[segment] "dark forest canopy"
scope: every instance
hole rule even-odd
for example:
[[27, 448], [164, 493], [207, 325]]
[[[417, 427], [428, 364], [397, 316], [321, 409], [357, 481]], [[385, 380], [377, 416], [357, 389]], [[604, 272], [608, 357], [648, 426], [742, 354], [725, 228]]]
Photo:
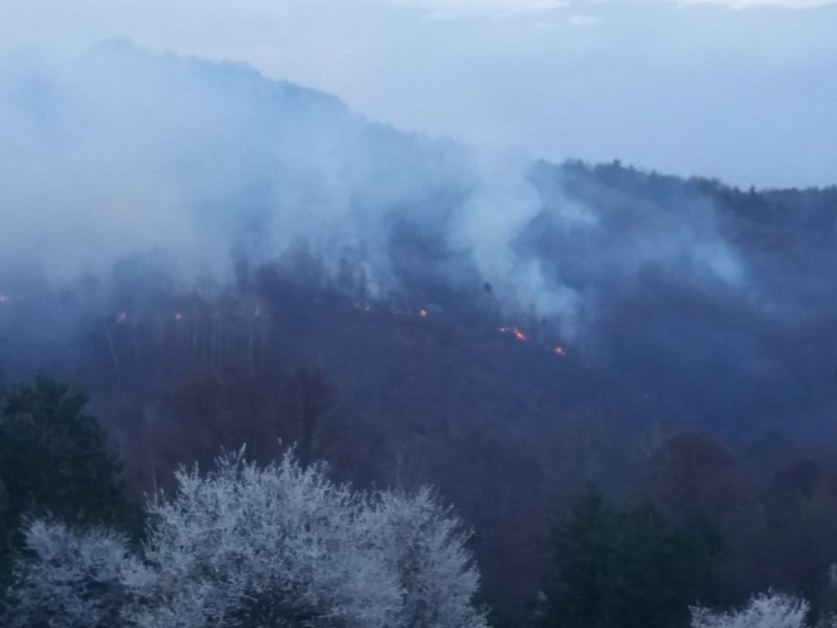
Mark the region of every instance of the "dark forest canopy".
[[[531, 612], [542, 572], [549, 571], [548, 527], [586, 482], [595, 481], [612, 497], [629, 501], [651, 495], [667, 519], [661, 525], [675, 533], [683, 517], [708, 514], [729, 548], [714, 565], [711, 603], [734, 604], [771, 585], [821, 603], [831, 556], [808, 546], [830, 547], [833, 513], [833, 413], [837, 405], [837, 354], [830, 340], [837, 332], [837, 319], [827, 310], [831, 295], [823, 269], [834, 263], [834, 251], [819, 226], [828, 222], [833, 190], [799, 192], [810, 218], [790, 220], [789, 192], [739, 192], [712, 182], [666, 178], [618, 166], [537, 164], [531, 175], [539, 187], [553, 177], [580, 196], [595, 192], [610, 215], [669, 211], [661, 199], [674, 184], [697, 195], [711, 189], [722, 228], [748, 262], [753, 286], [769, 283], [776, 288], [776, 303], [715, 284], [688, 281], [668, 267], [651, 264], [630, 281], [611, 283], [579, 262], [578, 277], [599, 286], [596, 317], [579, 337], [567, 340], [553, 321], [505, 309], [489, 284], [456, 291], [430, 277], [390, 296], [374, 298], [355, 282], [332, 279], [308, 254], [239, 270], [237, 279], [224, 286], [182, 289], [142, 264], [116, 270], [112, 284], [92, 279], [56, 289], [45, 283], [24, 284], [3, 306], [2, 346], [6, 377], [16, 380], [42, 369], [90, 390], [94, 408], [125, 458], [126, 487], [134, 496], [168, 485], [175, 465], [194, 460], [206, 465], [222, 446], [230, 450], [247, 441], [260, 461], [273, 459], [291, 442], [303, 443], [303, 454], [330, 460], [338, 476], [375, 487], [435, 484], [476, 530], [475, 547], [484, 577], [486, 597], [499, 617], [514, 625]], [[41, 331], [29, 299], [57, 320], [64, 311], [75, 321]], [[531, 243], [549, 260], [549, 223], [531, 230], [544, 240]], [[421, 260], [424, 242], [406, 242], [402, 251]], [[669, 440], [687, 428], [716, 436]], [[659, 613], [685, 616], [680, 602]], [[764, 564], [765, 547], [783, 548]], [[97, 308], [78, 307], [89, 298]]]

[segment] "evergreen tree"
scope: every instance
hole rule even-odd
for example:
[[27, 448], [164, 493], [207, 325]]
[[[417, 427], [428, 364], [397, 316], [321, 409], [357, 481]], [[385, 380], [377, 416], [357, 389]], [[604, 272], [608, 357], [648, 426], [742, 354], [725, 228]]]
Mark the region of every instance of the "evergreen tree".
[[588, 487], [574, 501], [567, 520], [556, 528], [553, 539], [554, 559], [544, 588], [545, 600], [541, 622], [542, 628], [666, 628], [689, 624], [689, 605], [711, 600], [716, 569], [723, 545], [716, 529], [704, 520], [688, 519], [674, 526], [652, 502], [619, 508], [594, 487]]
[[605, 625], [602, 610], [605, 606], [607, 570], [607, 565], [614, 552], [617, 522], [617, 511], [597, 488], [589, 485], [573, 502], [568, 522], [556, 529], [553, 536], [554, 561], [545, 588], [546, 606], [542, 624], [543, 628], [560, 626], [564, 628], [599, 628]]
[[23, 514], [48, 514], [72, 523], [126, 523], [129, 511], [119, 484], [120, 463], [108, 447], [105, 433], [95, 418], [83, 411], [88, 400], [84, 393], [41, 376], [30, 385], [23, 384], [7, 385], [0, 395], [0, 481], [5, 487], [7, 505], [5, 519], [15, 525]]
[[14, 555], [23, 545], [22, 525], [27, 517], [44, 516], [59, 518], [74, 526], [108, 524], [129, 532], [138, 532], [140, 528], [140, 512], [129, 505], [122, 492], [119, 480], [120, 465], [116, 456], [109, 450], [104, 432], [94, 417], [83, 411], [88, 399], [82, 392], [39, 376], [32, 384], [10, 384], [0, 389], [0, 608], [9, 582]]
[[[677, 581], [674, 577], [676, 556], [671, 531], [659, 511], [650, 503], [619, 512], [616, 526], [613, 530], [612, 553], [606, 563], [606, 577], [604, 581], [605, 597], [601, 612], [606, 626], [620, 626], [626, 628], [669, 628], [674, 608], [678, 601]], [[681, 607], [685, 614], [686, 603]]]

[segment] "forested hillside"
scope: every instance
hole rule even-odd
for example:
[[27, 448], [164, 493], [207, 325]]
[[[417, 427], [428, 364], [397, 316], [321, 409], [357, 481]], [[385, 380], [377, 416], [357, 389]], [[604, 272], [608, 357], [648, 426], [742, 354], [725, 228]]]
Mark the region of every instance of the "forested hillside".
[[[837, 468], [834, 464], [837, 402], [837, 189], [739, 191], [716, 181], [670, 177], [621, 165], [555, 164], [479, 154], [452, 142], [409, 136], [362, 119], [331, 97], [262, 78], [250, 69], [151, 55], [119, 43], [92, 54], [68, 84], [25, 73], [5, 83], [5, 110], [46, 119], [37, 143], [21, 133], [13, 138], [24, 154], [21, 183], [32, 183], [26, 155], [45, 170], [68, 154], [78, 155], [80, 174], [38, 174], [54, 186], [37, 195], [15, 182], [0, 197], [7, 207], [77, 207], [77, 220], [28, 235], [14, 210], [0, 220], [21, 241], [0, 256], [0, 362], [6, 384], [0, 429], [16, 430], [21, 388], [39, 372], [82, 389], [121, 459], [122, 493], [99, 520], [131, 530], [142, 494], [174, 488], [174, 471], [181, 462], [208, 468], [221, 450], [246, 449], [260, 464], [277, 460], [292, 443], [302, 463], [326, 459], [334, 477], [368, 489], [415, 489], [430, 483], [475, 532], [470, 542], [483, 578], [481, 598], [496, 626], [527, 626], [538, 616], [562, 626], [612, 626], [632, 608], [638, 627], [689, 623], [689, 604], [734, 605], [767, 588], [805, 596], [819, 614], [836, 604], [828, 572], [837, 556]], [[22, 542], [16, 528], [29, 508], [62, 514], [46, 496], [15, 478], [52, 454], [4, 445], [0, 452], [0, 497], [8, 492], [4, 532], [10, 552]], [[154, 223], [164, 239], [112, 220], [108, 211], [121, 202]], [[605, 584], [580, 584], [590, 560], [610, 565]], [[598, 529], [594, 556], [584, 536]], [[115, 72], [127, 62], [134, 70], [129, 80]]]

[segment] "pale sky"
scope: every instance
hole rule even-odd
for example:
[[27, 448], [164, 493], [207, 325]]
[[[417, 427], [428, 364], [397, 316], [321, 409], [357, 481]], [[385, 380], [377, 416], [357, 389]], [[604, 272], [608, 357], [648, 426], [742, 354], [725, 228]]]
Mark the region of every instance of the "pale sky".
[[622, 162], [662, 172], [715, 177], [743, 186], [837, 185], [837, 2], [822, 0], [299, 0], [0, 0], [0, 71], [8, 59], [36, 56], [69, 61], [100, 40], [123, 36], [150, 49], [248, 63], [267, 76], [285, 79], [336, 94], [356, 111], [408, 131], [451, 136], [469, 143], [518, 149], [536, 157]]

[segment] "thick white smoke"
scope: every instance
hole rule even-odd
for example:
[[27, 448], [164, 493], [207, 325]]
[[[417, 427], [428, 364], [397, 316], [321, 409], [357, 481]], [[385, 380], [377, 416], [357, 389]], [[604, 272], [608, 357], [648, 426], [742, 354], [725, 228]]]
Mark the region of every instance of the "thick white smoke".
[[[349, 112], [336, 98], [289, 84], [267, 80], [246, 67], [150, 54], [125, 42], [100, 45], [80, 60], [60, 69], [33, 61], [10, 63], [0, 69], [0, 278], [24, 269], [59, 284], [86, 276], [106, 277], [117, 260], [153, 259], [185, 284], [207, 275], [221, 281], [230, 276], [236, 256], [258, 264], [304, 249], [333, 276], [349, 271], [364, 280], [371, 295], [383, 298], [400, 289], [404, 269], [394, 234], [406, 229], [434, 242], [443, 254], [429, 256], [409, 272], [425, 272], [454, 286], [467, 282], [489, 284], [502, 306], [529, 315], [554, 318], [567, 338], [576, 334], [589, 315], [596, 286], [620, 276], [624, 282], [649, 264], [679, 268], [732, 285], [742, 281], [743, 271], [732, 247], [717, 234], [710, 208], [679, 208], [667, 218], [608, 215], [567, 195], [559, 183], [545, 190], [532, 185], [526, 156], [469, 150], [451, 141], [408, 136]], [[533, 246], [546, 215], [555, 241]]]

